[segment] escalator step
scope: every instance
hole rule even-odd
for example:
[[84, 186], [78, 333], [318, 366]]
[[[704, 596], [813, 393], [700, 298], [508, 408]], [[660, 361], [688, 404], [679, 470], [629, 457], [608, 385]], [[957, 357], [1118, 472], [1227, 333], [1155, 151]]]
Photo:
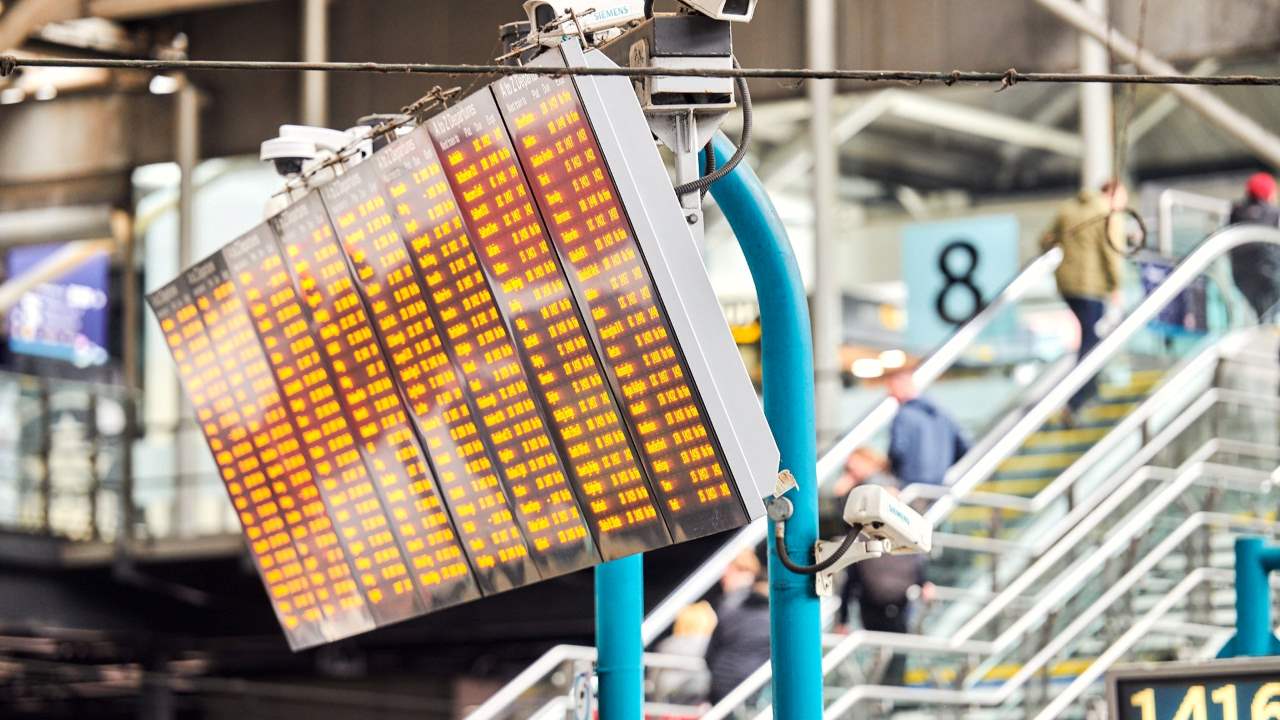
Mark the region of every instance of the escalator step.
[[1071, 428], [1045, 431], [1040, 431], [1032, 435], [1024, 444], [1023, 450], [1046, 448], [1058, 450], [1067, 449], [1086, 448], [1104, 437], [1110, 429], [1110, 426]]
[[1011, 474], [1016, 474], [1020, 475], [1024, 473], [1049, 470], [1054, 471], [1066, 468], [1079, 458], [1082, 453], [1070, 452], [1060, 452], [1056, 453], [1039, 453], [1023, 455], [1015, 455], [998, 464], [995, 476], [998, 480], [1002, 475]]

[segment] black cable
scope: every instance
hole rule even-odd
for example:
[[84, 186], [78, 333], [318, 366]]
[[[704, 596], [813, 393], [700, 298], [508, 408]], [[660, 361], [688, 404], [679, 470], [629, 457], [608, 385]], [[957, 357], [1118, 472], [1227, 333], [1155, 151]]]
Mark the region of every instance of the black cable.
[[[716, 168], [716, 159], [713, 144], [709, 141], [704, 147], [703, 151], [704, 165], [705, 170], [704, 174], [708, 174], [714, 172]], [[709, 185], [701, 190], [701, 196], [704, 197], [709, 191]]]
[[739, 77], [736, 82], [741, 100], [742, 110], [742, 130], [740, 142], [736, 150], [723, 167], [715, 169], [702, 177], [679, 186], [674, 189], [677, 197], [697, 191], [703, 192], [716, 182], [729, 174], [745, 158], [752, 131], [752, 107], [749, 89], [745, 80]]
[[1221, 86], [1280, 86], [1280, 76], [1246, 75], [1202, 76], [1125, 74], [1044, 73], [1022, 73], [1013, 68], [1003, 72], [954, 70], [949, 72], [935, 71], [781, 68], [557, 67], [530, 65], [511, 66], [505, 65], [407, 63], [125, 59], [111, 58], [31, 58], [0, 55], [0, 73], [10, 73], [21, 67], [64, 67], [182, 71], [232, 70], [292, 72], [307, 71], [395, 74], [422, 74], [448, 76], [479, 75], [507, 76], [512, 75], [656, 77], [744, 78], [785, 80], [839, 80], [869, 82], [941, 83], [947, 85], [963, 83], [1000, 83], [1003, 89], [1021, 83], [1077, 84], [1082, 83]]
[[795, 573], [809, 575], [815, 575], [827, 569], [843, 558], [861, 533], [862, 524], [853, 524], [838, 549], [824, 561], [811, 565], [798, 565], [791, 560], [785, 544], [785, 522], [777, 522], [776, 527], [776, 546], [779, 559], [785, 568]]

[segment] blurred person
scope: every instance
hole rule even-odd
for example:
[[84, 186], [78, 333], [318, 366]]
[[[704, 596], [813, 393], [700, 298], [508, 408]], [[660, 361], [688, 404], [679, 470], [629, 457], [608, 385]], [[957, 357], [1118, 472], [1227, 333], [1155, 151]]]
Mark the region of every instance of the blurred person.
[[[699, 601], [680, 610], [675, 620], [672, 634], [657, 643], [654, 650], [659, 653], [695, 658], [705, 658], [710, 639], [717, 624], [717, 617], [709, 602]], [[653, 669], [649, 677], [652, 697], [663, 702], [696, 706], [707, 698], [710, 688], [710, 678], [708, 673], [674, 669]]]
[[[877, 632], [906, 633], [909, 628], [910, 592], [913, 587], [920, 587], [920, 599], [928, 603], [935, 597], [935, 586], [926, 579], [927, 560], [925, 555], [888, 555], [849, 565], [840, 595], [841, 601], [837, 616], [837, 632], [848, 633], [851, 611], [856, 600], [863, 629]], [[894, 685], [904, 684], [906, 657], [900, 653], [893, 653], [885, 673], [884, 683]], [[896, 489], [889, 490], [896, 495]]]
[[[1059, 292], [1079, 323], [1081, 332], [1077, 361], [1093, 349], [1100, 340], [1097, 326], [1108, 312], [1108, 302], [1117, 309], [1121, 307], [1120, 289], [1124, 246], [1126, 242], [1124, 217], [1117, 212], [1128, 205], [1128, 194], [1124, 185], [1115, 179], [1104, 184], [1099, 191], [1083, 190], [1074, 198], [1061, 206], [1055, 221], [1041, 239], [1041, 249], [1047, 251], [1056, 245], [1061, 246], [1064, 256], [1055, 274]], [[1096, 394], [1097, 382], [1095, 378], [1090, 380], [1069, 400], [1062, 419], [1068, 424], [1074, 424], [1076, 413]]]
[[872, 448], [866, 447], [861, 447], [854, 450], [847, 458], [841, 475], [835, 484], [834, 492], [837, 497], [843, 498], [854, 488], [864, 483], [873, 482], [880, 484], [891, 484], [890, 478], [885, 477], [889, 467], [889, 460], [885, 455]]
[[[1229, 254], [1233, 280], [1256, 314], [1260, 322], [1270, 319], [1276, 305], [1280, 300], [1280, 247], [1268, 244], [1252, 243], [1232, 249]], [[1276, 207], [1277, 187], [1275, 178], [1267, 173], [1258, 172], [1251, 176], [1246, 183], [1245, 197], [1232, 206], [1228, 224], [1259, 224], [1280, 228], [1280, 208]]]
[[888, 393], [899, 403], [899, 409], [891, 424], [887, 468], [897, 479], [900, 488], [916, 483], [944, 485], [946, 473], [952, 465], [970, 450], [970, 442], [966, 435], [954, 420], [939, 408], [921, 395], [915, 385], [910, 366], [895, 370], [887, 376]]
[[770, 623], [767, 576], [763, 566], [753, 550], [748, 549], [739, 554], [730, 565], [722, 579], [725, 596], [717, 610], [718, 621], [707, 647], [706, 660], [711, 676], [709, 699], [712, 703], [718, 702], [751, 674], [770, 659]]
[[819, 529], [821, 537], [842, 536], [847, 528], [842, 518], [847, 497], [850, 491], [864, 483], [892, 485], [895, 481], [887, 474], [888, 466], [888, 458], [882, 453], [870, 447], [861, 447], [854, 450], [846, 459], [844, 469], [832, 488], [831, 493], [820, 495], [820, 506]]

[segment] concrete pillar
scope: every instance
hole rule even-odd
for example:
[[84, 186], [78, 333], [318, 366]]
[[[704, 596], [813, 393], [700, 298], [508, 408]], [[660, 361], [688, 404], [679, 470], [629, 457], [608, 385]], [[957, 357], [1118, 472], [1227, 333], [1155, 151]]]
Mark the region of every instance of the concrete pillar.
[[[832, 108], [836, 89], [834, 81], [810, 81], [806, 83], [811, 109], [811, 138], [814, 163], [812, 178], [812, 194], [814, 210], [814, 268], [812, 294], [814, 333], [815, 401], [817, 441], [820, 449], [834, 441], [840, 431], [838, 414], [841, 389], [838, 358], [842, 329], [842, 306], [835, 226], [836, 188], [838, 180], [838, 145], [834, 142]], [[836, 57], [836, 16], [834, 0], [807, 0], [807, 42], [809, 67], [820, 70], [834, 68]]]
[[[328, 61], [328, 0], [303, 0], [302, 44], [303, 50], [303, 61], [311, 63], [324, 62]], [[328, 127], [328, 73], [312, 71], [303, 73], [301, 124], [323, 127]]]
[[[1085, 189], [1097, 189], [1112, 176], [1114, 169], [1114, 129], [1111, 86], [1099, 83], [1088, 83], [1080, 86], [1079, 121], [1083, 150], [1081, 161], [1081, 186]], [[1079, 68], [1082, 73], [1093, 74], [1105, 74], [1111, 71], [1107, 49], [1105, 43], [1085, 32], [1080, 32], [1079, 43]], [[1080, 0], [1084, 9], [1100, 17], [1108, 17], [1108, 0]]]
[[[175, 156], [180, 172], [178, 199], [178, 265], [180, 271], [187, 269], [193, 262], [194, 242], [194, 176], [200, 153], [200, 92], [185, 77], [181, 77], [175, 99], [174, 130]], [[174, 438], [174, 459], [173, 502], [171, 510], [171, 528], [176, 531], [184, 526], [190, 510], [190, 498], [186, 486], [191, 481], [190, 474], [194, 469], [194, 460], [186, 450], [186, 440], [192, 420], [191, 408], [180, 388], [175, 374], [171, 379], [178, 409]]]

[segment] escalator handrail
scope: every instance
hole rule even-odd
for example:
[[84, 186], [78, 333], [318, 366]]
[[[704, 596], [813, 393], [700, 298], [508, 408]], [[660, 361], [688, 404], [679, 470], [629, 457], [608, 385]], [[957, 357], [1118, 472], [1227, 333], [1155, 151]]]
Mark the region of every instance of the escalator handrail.
[[[992, 492], [972, 491], [963, 498], [967, 504], [1009, 509], [1029, 513], [1038, 512], [1060, 497], [1102, 457], [1106, 455], [1159, 412], [1168, 409], [1169, 400], [1184, 390], [1184, 383], [1222, 361], [1250, 363], [1252, 355], [1256, 357], [1258, 367], [1275, 368], [1275, 356], [1250, 352], [1246, 345], [1256, 331], [1255, 327], [1238, 330], [1210, 344], [1171, 370], [1150, 395], [1047, 485], [1031, 497]], [[906, 503], [918, 499], [935, 500], [949, 493], [947, 486], [917, 483], [909, 485], [902, 490], [902, 498]]]
[[[996, 689], [965, 688], [945, 691], [945, 696], [934, 695], [937, 691], [926, 688], [905, 688], [905, 694], [891, 699], [924, 703], [935, 702], [945, 704], [1000, 704], [1010, 699], [1019, 688], [1033, 677], [1070, 643], [1082, 635], [1086, 629], [1147, 576], [1151, 569], [1181, 546], [1194, 533], [1206, 527], [1241, 532], [1268, 532], [1273, 536], [1280, 532], [1280, 523], [1261, 519], [1243, 518], [1224, 513], [1200, 511], [1189, 516], [1174, 530], [1118, 580], [1112, 584], [1069, 624]], [[824, 717], [836, 717], [853, 704], [845, 698], [852, 693], [872, 691], [870, 696], [856, 696], [854, 701], [868, 697], [880, 697], [877, 686], [863, 686], [852, 688], [828, 707]], [[1224, 578], [1230, 571], [1212, 568], [1215, 573]], [[718, 720], [718, 716], [708, 712], [703, 720]]]
[[[832, 702], [824, 712], [824, 719], [838, 718], [861, 700], [878, 699], [923, 704], [964, 705], [999, 705], [1009, 700], [1026, 681], [1024, 677], [1006, 679], [998, 689], [944, 689], [866, 685], [852, 687]], [[1175, 586], [1133, 626], [1147, 632], [1151, 625], [1200, 585], [1209, 581], [1227, 586], [1234, 577], [1234, 571], [1213, 567], [1199, 567], [1189, 573]], [[1255, 525], [1250, 525], [1246, 530], [1260, 529]]]
[[[1070, 512], [1057, 521], [1049, 531], [1035, 530], [1028, 539], [1026, 531], [1016, 539], [1001, 539], [982, 552], [997, 554], [1016, 552], [1036, 557], [1046, 554], [1064, 533], [1081, 522], [1097, 507], [1108, 501], [1115, 488], [1102, 485], [1085, 498], [1077, 500]], [[1280, 399], [1259, 396], [1242, 391], [1215, 387], [1204, 392], [1183, 408], [1181, 413], [1162, 428], [1159, 433], [1175, 436], [1214, 407], [1221, 404], [1232, 405], [1243, 405], [1280, 412]], [[1162, 447], [1154, 441], [1133, 454], [1128, 461], [1112, 472], [1118, 477], [1128, 477], [1151, 460]], [[934, 532], [934, 544], [946, 547], [951, 535], [947, 533]], [[1042, 507], [1027, 512], [1038, 512]], [[1225, 453], [1231, 450], [1221, 449]]]
[[[1197, 280], [1212, 264], [1232, 249], [1249, 243], [1266, 243], [1280, 245], [1280, 229], [1259, 225], [1236, 225], [1214, 233], [1178, 264], [1165, 280], [1129, 313], [1092, 351], [1085, 355], [1069, 373], [1027, 411], [1008, 431], [975, 446], [959, 464], [967, 468], [952, 482], [948, 479], [949, 491], [929, 508], [925, 516], [935, 527], [949, 516], [961, 498], [993, 474], [999, 464], [1010, 456], [1061, 407], [1114, 357], [1170, 302]], [[971, 456], [977, 460], [965, 462]]]
[[[1026, 512], [1038, 512], [1064, 494], [1092, 465], [1100, 457], [1105, 456], [1161, 410], [1166, 410], [1170, 400], [1183, 390], [1184, 383], [1211, 368], [1222, 360], [1241, 361], [1250, 353], [1245, 345], [1251, 339], [1256, 328], [1247, 328], [1229, 334], [1204, 347], [1191, 357], [1174, 366], [1151, 395], [1127, 415], [1099, 441], [1095, 443], [1048, 484], [1031, 497], [991, 492], [971, 491], [963, 497], [966, 503]], [[902, 489], [902, 501], [928, 500], [933, 501], [950, 494], [950, 488], [936, 484], [914, 483]], [[1261, 364], [1275, 365], [1275, 356], [1259, 356]], [[964, 466], [961, 459], [956, 468]]]
[[[1237, 442], [1218, 438], [1208, 439], [1177, 471], [1174, 478], [1168, 481], [1173, 491], [1135, 512], [1117, 527], [1119, 531], [1103, 542], [1118, 545], [1130, 540], [1145, 528], [1156, 512], [1174, 502], [1181, 492], [1174, 484], [1196, 482], [1209, 470], [1219, 473], [1239, 469], [1222, 467], [1206, 461], [1226, 442]], [[1055, 582], [1036, 598], [1033, 605], [1009, 628], [992, 641], [972, 641], [973, 632], [952, 634], [936, 643], [929, 641], [929, 646], [936, 651], [942, 651], [942, 645], [949, 645], [955, 653], [988, 655], [1006, 650], [1021, 634], [1022, 629], [1047, 616], [1062, 594], [1068, 594], [1080, 584], [1074, 581], [1065, 583]], [[917, 636], [896, 634], [883, 638], [854, 633], [848, 636], [823, 658], [824, 676], [856, 650], [867, 645], [917, 650], [924, 639]], [[765, 662], [757, 671], [708, 711], [703, 720], [723, 720], [741, 703], [762, 687], [771, 675], [769, 663]], [[1107, 560], [1101, 553], [1094, 553], [1068, 568], [1066, 573], [1087, 574], [1092, 567]], [[1144, 482], [1169, 471], [1163, 469], [1143, 467], [1125, 482]], [[1091, 518], [1092, 524], [1080, 526], [1071, 536], [1088, 533], [1104, 518]], [[1238, 471], [1261, 480], [1268, 476], [1263, 471]], [[1152, 442], [1166, 446], [1173, 438], [1154, 438]], [[1280, 448], [1270, 448], [1273, 457], [1280, 457]], [[1147, 516], [1143, 521], [1133, 521], [1133, 517]], [[1007, 587], [999, 596], [1009, 595]]]

